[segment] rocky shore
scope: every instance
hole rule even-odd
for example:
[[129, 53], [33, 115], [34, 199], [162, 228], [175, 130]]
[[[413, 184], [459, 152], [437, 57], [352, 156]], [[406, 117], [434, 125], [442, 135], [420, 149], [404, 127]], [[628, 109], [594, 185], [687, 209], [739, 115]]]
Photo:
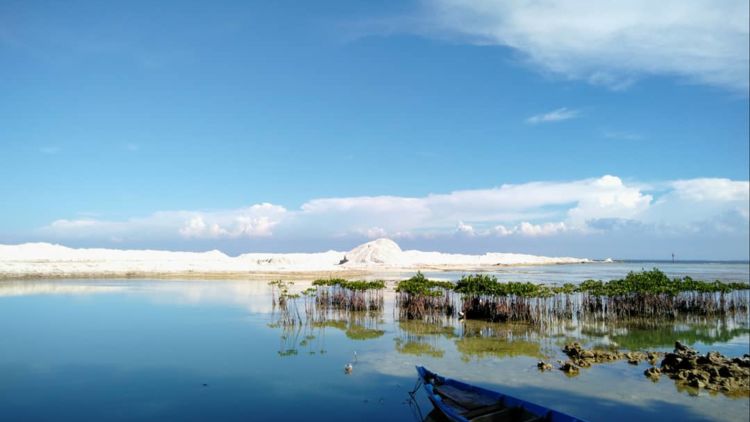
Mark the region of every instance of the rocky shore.
[[731, 358], [726, 357], [714, 351], [701, 355], [695, 350], [677, 341], [675, 345], [674, 352], [665, 354], [659, 368], [653, 367], [646, 370], [645, 375], [652, 378], [657, 379], [663, 374], [667, 375], [678, 383], [699, 389], [721, 392], [731, 395], [750, 395], [750, 355], [746, 354], [741, 357]]
[[[557, 368], [568, 375], [577, 375], [581, 368], [586, 368], [595, 364], [626, 360], [635, 366], [642, 362], [648, 362], [651, 366], [644, 371], [644, 375], [654, 381], [658, 381], [662, 374], [670, 377], [679, 385], [737, 396], [750, 396], [750, 354], [746, 354], [741, 357], [729, 358], [714, 351], [701, 355], [695, 350], [677, 341], [673, 352], [667, 353], [652, 351], [634, 351], [626, 352], [609, 350], [587, 349], [577, 342], [567, 343], [562, 350], [570, 360], [557, 362], [561, 365]], [[537, 365], [540, 371], [552, 370], [554, 366], [541, 360]], [[663, 357], [658, 365], [659, 357]]]

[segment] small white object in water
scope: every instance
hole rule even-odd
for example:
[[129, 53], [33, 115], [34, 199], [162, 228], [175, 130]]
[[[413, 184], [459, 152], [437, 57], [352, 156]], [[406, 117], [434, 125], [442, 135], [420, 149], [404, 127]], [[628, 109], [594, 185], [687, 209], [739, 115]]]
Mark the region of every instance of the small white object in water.
[[353, 371], [353, 365], [350, 363], [348, 363], [345, 367], [345, 373], [349, 374], [350, 373]]

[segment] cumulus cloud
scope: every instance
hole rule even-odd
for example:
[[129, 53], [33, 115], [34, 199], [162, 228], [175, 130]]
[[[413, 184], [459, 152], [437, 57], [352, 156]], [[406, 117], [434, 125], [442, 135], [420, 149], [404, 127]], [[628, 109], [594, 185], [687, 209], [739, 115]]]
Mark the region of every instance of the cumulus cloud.
[[283, 207], [267, 203], [262, 203], [238, 210], [196, 213], [184, 222], [179, 232], [183, 237], [190, 238], [242, 238], [267, 237], [273, 235], [273, 229], [284, 217], [288, 211]]
[[233, 210], [211, 211], [167, 211], [157, 212], [149, 216], [119, 221], [98, 220], [89, 218], [73, 220], [60, 219], [41, 229], [42, 234], [65, 238], [102, 238], [126, 240], [141, 239], [171, 238], [178, 236], [187, 239], [226, 239], [268, 237], [272, 235], [274, 227], [283, 219], [287, 211], [284, 207], [266, 203]]
[[467, 236], [471, 236], [475, 235], [475, 232], [473, 226], [464, 223], [463, 221], [459, 221], [456, 230], [456, 232]]
[[743, 181], [733, 181], [728, 179], [718, 178], [698, 178], [700, 179], [682, 180], [676, 181], [671, 184], [674, 189], [675, 194], [683, 199], [700, 202], [711, 201], [731, 201], [748, 202], [750, 199], [750, 183]]
[[530, 117], [526, 119], [526, 122], [533, 125], [543, 123], [557, 122], [572, 119], [578, 117], [580, 113], [578, 110], [574, 110], [563, 107], [564, 108], [559, 108], [550, 112], [536, 115]]
[[135, 239], [158, 239], [209, 240], [282, 238], [287, 239], [363, 238], [430, 239], [458, 236], [467, 239], [494, 238], [532, 238], [612, 232], [657, 233], [724, 231], [747, 232], [750, 183], [725, 179], [695, 179], [661, 182], [654, 188], [642, 184], [628, 183], [615, 176], [607, 175], [602, 177], [563, 182], [533, 182], [500, 186], [495, 188], [456, 191], [419, 197], [372, 196], [311, 199], [294, 211], [278, 205], [264, 203], [238, 209], [211, 211], [161, 211], [148, 216], [116, 221], [91, 218], [57, 220], [39, 230], [46, 238], [65, 239], [101, 239], [125, 241]]
[[416, 30], [441, 38], [451, 38], [482, 45], [497, 45], [514, 49], [532, 64], [546, 71], [616, 89], [625, 89], [642, 75], [676, 75], [688, 81], [722, 87], [747, 94], [748, 87], [749, 4], [744, 0], [664, 0], [657, 2], [642, 0], [617, 1], [573, 0], [506, 1], [500, 0], [424, 0], [418, 17], [407, 30]]
[[530, 237], [548, 236], [565, 232], [571, 228], [563, 222], [550, 222], [542, 224], [533, 224], [529, 222], [523, 222], [513, 227], [509, 228], [503, 225], [498, 225], [492, 228], [492, 230], [484, 234], [487, 235], [496, 235], [501, 237], [515, 235], [520, 235]]

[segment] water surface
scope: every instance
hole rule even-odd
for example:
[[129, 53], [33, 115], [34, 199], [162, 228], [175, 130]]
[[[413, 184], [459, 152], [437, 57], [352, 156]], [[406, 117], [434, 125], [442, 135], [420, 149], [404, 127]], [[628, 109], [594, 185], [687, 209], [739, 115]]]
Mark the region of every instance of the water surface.
[[[408, 393], [416, 382], [415, 365], [424, 365], [438, 372], [535, 401], [590, 420], [747, 420], [749, 400], [677, 389], [670, 378], [654, 383], [642, 375], [647, 364], [635, 366], [620, 362], [583, 369], [578, 377], [569, 377], [558, 371], [538, 373], [536, 361], [563, 359], [561, 347], [568, 340], [633, 349], [668, 350], [677, 338], [703, 351], [716, 350], [734, 356], [749, 352], [748, 321], [685, 321], [678, 324], [648, 325], [563, 325], [542, 330], [522, 324], [494, 324], [445, 320], [437, 324], [401, 321], [394, 317], [392, 296], [386, 296], [386, 310], [376, 315], [331, 315], [327, 320], [295, 327], [282, 327], [272, 306], [269, 287], [262, 281], [39, 280], [0, 283], [0, 419], [5, 420], [384, 420], [419, 420], [432, 409], [421, 391], [412, 402]], [[347, 362], [355, 366], [349, 376], [343, 372]]]

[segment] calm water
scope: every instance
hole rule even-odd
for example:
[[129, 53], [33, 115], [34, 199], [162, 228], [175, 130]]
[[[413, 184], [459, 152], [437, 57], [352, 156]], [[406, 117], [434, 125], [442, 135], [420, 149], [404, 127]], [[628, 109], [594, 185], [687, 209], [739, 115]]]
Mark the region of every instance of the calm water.
[[[287, 329], [277, 325], [267, 284], [259, 281], [123, 281], [58, 280], [0, 282], [0, 420], [369, 420], [418, 421], [432, 409], [420, 390], [415, 404], [407, 400], [417, 378], [413, 367], [419, 363], [439, 372], [542, 403], [590, 420], [748, 420], [749, 400], [678, 390], [669, 378], [653, 383], [641, 375], [647, 364], [636, 366], [621, 362], [584, 369], [578, 377], [569, 377], [558, 371], [538, 373], [536, 361], [563, 359], [561, 345], [574, 338], [592, 344], [615, 344], [622, 348], [669, 350], [677, 338], [703, 351], [716, 350], [732, 356], [748, 353], [750, 341], [747, 321], [716, 321], [644, 326], [562, 326], [540, 331], [527, 326], [446, 321], [439, 325], [395, 321], [390, 295], [383, 314], [372, 316], [332, 315], [325, 322]], [[529, 279], [542, 280], [564, 274], [573, 279], [590, 270], [563, 266], [512, 270], [514, 275], [529, 274]], [[746, 265], [728, 270], [746, 278]], [[353, 374], [344, 374], [344, 365], [353, 362]]]
[[[620, 262], [604, 263], [600, 262], [581, 264], [518, 266], [499, 267], [493, 272], [499, 280], [518, 281], [524, 281], [548, 283], [578, 283], [587, 279], [607, 280], [623, 278], [630, 271], [650, 270], [657, 267], [671, 277], [679, 277], [690, 276], [695, 279], [708, 281], [719, 280], [727, 282], [750, 282], [750, 262], [709, 262], [705, 261], [679, 262], [674, 263], [662, 261], [618, 261]], [[429, 276], [434, 278], [459, 279], [463, 273], [457, 272], [425, 272]], [[409, 277], [410, 273], [403, 273], [402, 276]]]

